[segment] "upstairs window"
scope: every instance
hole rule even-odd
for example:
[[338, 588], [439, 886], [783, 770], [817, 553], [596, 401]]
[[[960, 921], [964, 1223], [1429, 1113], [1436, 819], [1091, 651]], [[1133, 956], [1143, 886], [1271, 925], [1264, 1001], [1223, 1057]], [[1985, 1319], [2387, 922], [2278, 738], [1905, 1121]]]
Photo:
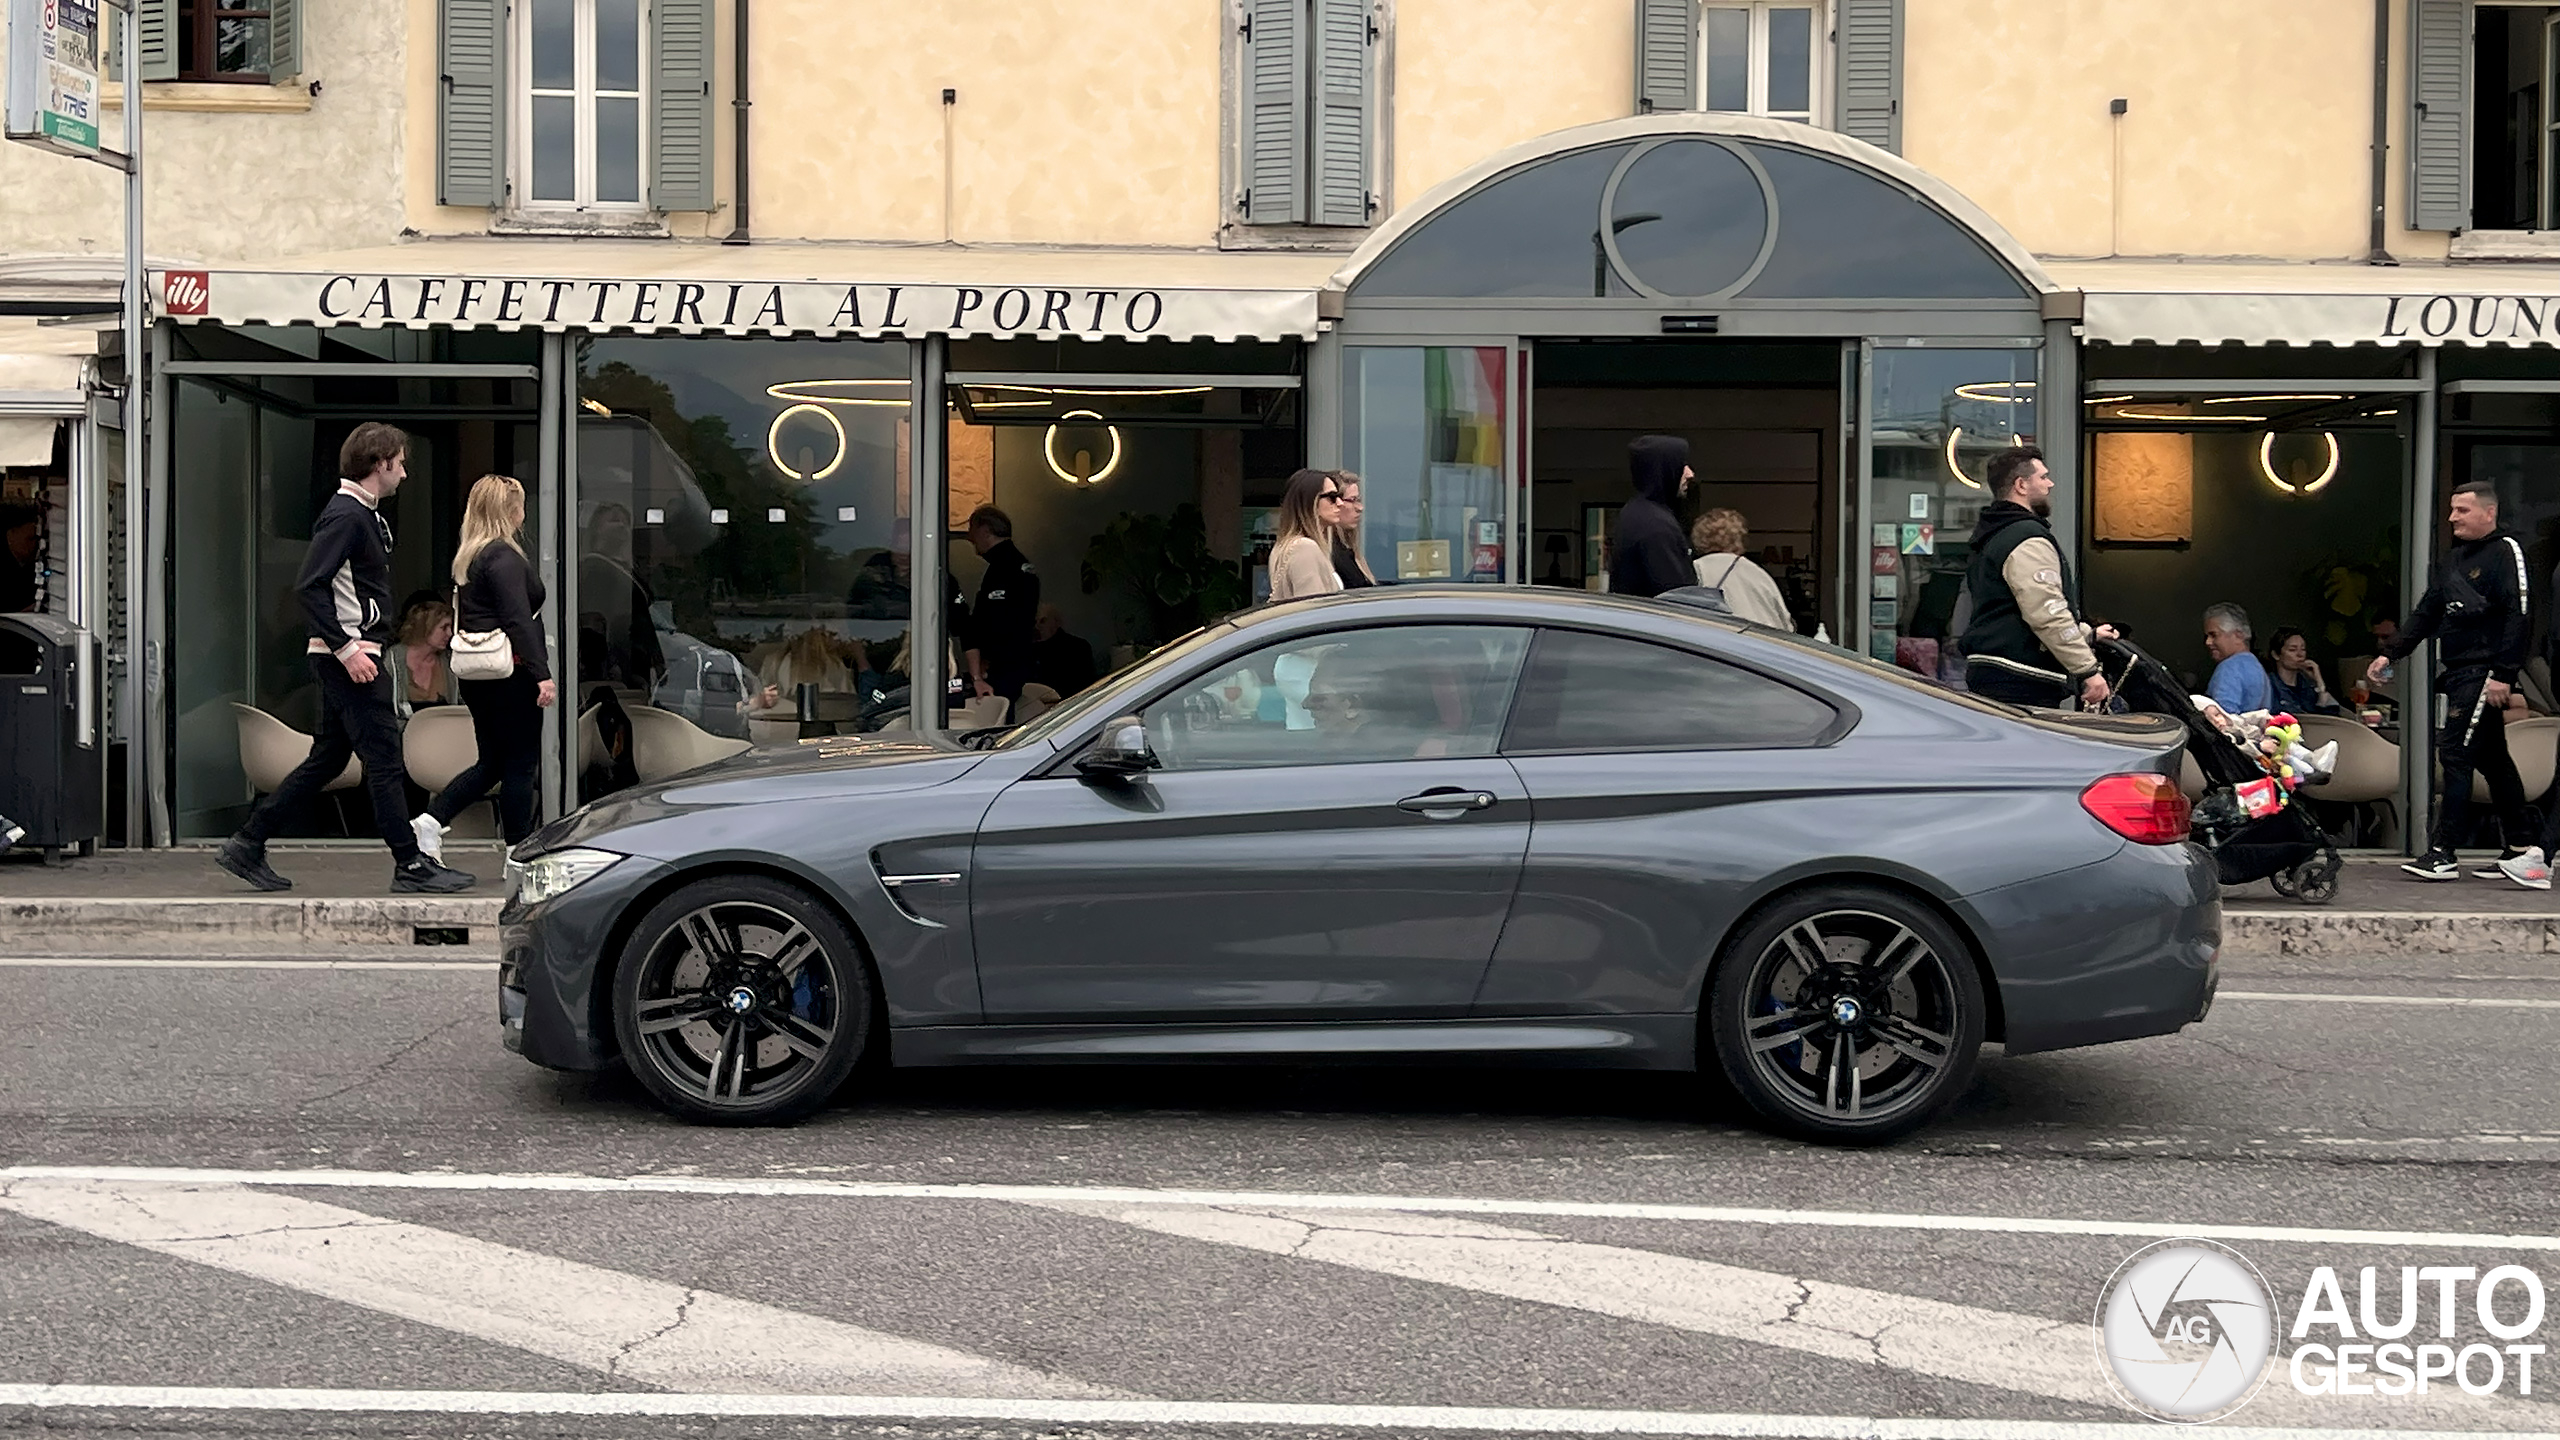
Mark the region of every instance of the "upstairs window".
[[1368, 226], [1383, 210], [1374, 177], [1379, 20], [1371, 0], [1242, 0], [1238, 26], [1242, 39], [1239, 79], [1241, 151], [1233, 209], [1236, 221], [1249, 226]]
[[640, 0], [530, 0], [516, 6], [525, 84], [519, 91], [522, 145], [516, 158], [520, 182], [518, 208], [534, 210], [643, 210], [643, 71], [645, 58]]
[[1635, 100], [1637, 113], [1689, 110], [1762, 116], [1826, 126], [1889, 150], [1899, 150], [1904, 0], [1636, 0]]
[[1700, 44], [1703, 109], [1813, 122], [1820, 109], [1822, 51], [1828, 50], [1819, 6], [1771, 3], [1709, 4], [1704, 7]]
[[[300, 74], [302, 0], [135, 0], [141, 38], [140, 76], [145, 82], [172, 81], [205, 83], [282, 84]], [[106, 72], [110, 77], [122, 76], [122, 14], [102, 4], [97, 13], [106, 49]]]

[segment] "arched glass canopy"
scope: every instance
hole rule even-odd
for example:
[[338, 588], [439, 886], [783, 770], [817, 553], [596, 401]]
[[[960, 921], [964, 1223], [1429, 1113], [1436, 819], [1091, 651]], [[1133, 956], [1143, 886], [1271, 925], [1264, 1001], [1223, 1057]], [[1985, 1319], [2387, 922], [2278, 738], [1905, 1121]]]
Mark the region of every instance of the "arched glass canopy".
[[1999, 227], [1909, 166], [1841, 139], [1806, 127], [1725, 117], [1678, 116], [1609, 123], [1549, 138], [1546, 153], [1500, 157], [1491, 173], [1464, 178], [1416, 205], [1417, 215], [1377, 237], [1338, 276], [1352, 300], [1614, 299], [1644, 303], [1952, 301], [2030, 304], [2049, 283]]

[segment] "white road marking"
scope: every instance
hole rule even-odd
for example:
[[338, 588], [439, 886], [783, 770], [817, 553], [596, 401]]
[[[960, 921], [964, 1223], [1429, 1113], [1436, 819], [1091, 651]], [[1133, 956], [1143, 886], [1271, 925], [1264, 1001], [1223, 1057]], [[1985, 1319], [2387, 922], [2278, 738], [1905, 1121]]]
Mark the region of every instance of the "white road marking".
[[2339, 994], [2327, 993], [2220, 991], [2216, 1003], [2225, 1000], [2254, 1001], [2288, 1001], [2316, 1003], [2468, 1008], [2560, 1009], [2560, 999]]
[[400, 961], [315, 958], [311, 959], [191, 957], [88, 957], [14, 956], [0, 958], [0, 968], [236, 969], [318, 971], [492, 971], [498, 963], [495, 959], [476, 961]]
[[236, 1187], [13, 1180], [0, 1188], [0, 1208], [106, 1239], [530, 1352], [621, 1378], [669, 1388], [760, 1393], [862, 1392], [1099, 1399], [1119, 1392], [905, 1338], [288, 1196]]
[[[1209, 1425], [1553, 1434], [1742, 1437], [1763, 1440], [2157, 1440], [2165, 1433], [2158, 1423], [1940, 1419], [1666, 1411], [1185, 1401], [1054, 1401], [866, 1395], [769, 1395], [314, 1389], [0, 1384], [0, 1408], [550, 1416], [982, 1420], [1044, 1425]], [[2335, 1440], [2381, 1430], [2215, 1424], [2209, 1432], [2219, 1440]], [[2485, 1432], [2392, 1430], [2392, 1440], [2478, 1440]]]
[[23, 1165], [0, 1168], [0, 1185], [19, 1179], [308, 1188], [691, 1195], [713, 1197], [969, 1200], [1033, 1203], [1060, 1202], [1643, 1220], [1795, 1227], [1901, 1230], [2118, 1238], [2197, 1238], [2278, 1243], [2560, 1252], [2560, 1236], [2086, 1219], [1809, 1210], [1628, 1202], [1600, 1202], [1011, 1184], [913, 1183], [658, 1175], [621, 1177], [541, 1174]]
[[[1793, 1350], [1836, 1360], [2104, 1408], [2121, 1404], [2099, 1369], [2089, 1320], [2061, 1321], [1620, 1246], [1590, 1243], [1463, 1219], [1395, 1214], [1053, 1204], [1045, 1206], [1162, 1234], [1458, 1289]], [[2438, 1386], [2437, 1392], [2387, 1401], [2395, 1421], [2471, 1422], [2500, 1413], [2495, 1403]], [[2252, 1403], [2258, 1413], [2289, 1421], [2337, 1421], [2359, 1413], [2355, 1403], [2271, 1387]]]

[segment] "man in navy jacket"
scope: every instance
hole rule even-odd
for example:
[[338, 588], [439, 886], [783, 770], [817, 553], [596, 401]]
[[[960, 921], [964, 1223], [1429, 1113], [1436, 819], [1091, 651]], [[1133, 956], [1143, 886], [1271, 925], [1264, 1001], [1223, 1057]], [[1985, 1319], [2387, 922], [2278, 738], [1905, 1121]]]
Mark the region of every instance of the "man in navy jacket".
[[477, 878], [421, 854], [408, 819], [400, 728], [381, 656], [392, 626], [390, 559], [393, 535], [378, 508], [404, 481], [407, 436], [394, 426], [371, 421], [356, 428], [340, 449], [340, 486], [318, 515], [297, 587], [309, 636], [306, 649], [321, 692], [319, 724], [309, 756], [253, 809], [247, 823], [219, 849], [218, 864], [261, 891], [282, 891], [292, 885], [265, 861], [265, 842], [276, 829], [299, 816], [307, 803], [344, 770], [350, 754], [361, 757], [376, 824], [395, 861], [394, 893], [453, 893], [474, 885]]

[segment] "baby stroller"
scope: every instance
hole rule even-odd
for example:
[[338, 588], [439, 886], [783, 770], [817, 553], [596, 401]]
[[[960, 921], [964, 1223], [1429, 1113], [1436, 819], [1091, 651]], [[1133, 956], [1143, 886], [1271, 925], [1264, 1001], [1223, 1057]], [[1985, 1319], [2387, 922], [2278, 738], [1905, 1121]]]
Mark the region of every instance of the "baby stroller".
[[2268, 778], [2254, 757], [2236, 745], [2193, 705], [2188, 691], [2155, 659], [2129, 641], [2098, 640], [2094, 645], [2111, 688], [2130, 711], [2176, 717], [2188, 732], [2187, 750], [2206, 782], [2205, 795], [2194, 805], [2192, 838], [2215, 857], [2221, 883], [2233, 886], [2266, 877], [2280, 896], [2322, 905], [2335, 899], [2343, 863], [2333, 843], [2310, 814], [2301, 794], [2288, 796], [2282, 809], [2262, 817], [2250, 817], [2236, 792], [2239, 785]]

